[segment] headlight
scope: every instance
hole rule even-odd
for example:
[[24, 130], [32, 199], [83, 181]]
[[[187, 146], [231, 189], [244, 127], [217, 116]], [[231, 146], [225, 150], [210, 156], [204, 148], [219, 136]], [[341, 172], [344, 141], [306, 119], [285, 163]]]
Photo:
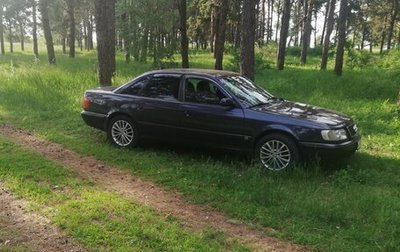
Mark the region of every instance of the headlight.
[[347, 138], [346, 131], [343, 129], [339, 129], [335, 130], [322, 130], [321, 133], [323, 139], [327, 141], [335, 141], [346, 140]]

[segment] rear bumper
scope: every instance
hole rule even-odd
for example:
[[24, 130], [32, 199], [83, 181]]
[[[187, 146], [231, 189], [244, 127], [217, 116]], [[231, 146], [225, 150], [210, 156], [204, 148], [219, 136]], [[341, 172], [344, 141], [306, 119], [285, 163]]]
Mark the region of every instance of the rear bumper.
[[324, 156], [340, 156], [353, 154], [359, 147], [361, 139], [361, 137], [357, 135], [351, 140], [346, 142], [340, 143], [323, 143], [305, 142], [301, 142], [299, 143], [300, 147], [303, 152], [303, 153], [320, 154]]
[[81, 116], [86, 124], [90, 126], [101, 130], [106, 131], [106, 122], [107, 117], [106, 115], [93, 112], [85, 111], [85, 110], [81, 112]]

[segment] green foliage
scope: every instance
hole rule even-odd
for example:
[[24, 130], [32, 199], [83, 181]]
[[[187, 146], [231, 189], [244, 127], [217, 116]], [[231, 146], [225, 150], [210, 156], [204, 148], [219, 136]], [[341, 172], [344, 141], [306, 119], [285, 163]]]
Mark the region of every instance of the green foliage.
[[[286, 49], [286, 55], [293, 56], [301, 57], [301, 52], [302, 48], [300, 47], [291, 46]], [[322, 53], [322, 47], [318, 46], [315, 48], [309, 48], [307, 54], [310, 56], [320, 56]]]
[[380, 58], [377, 62], [377, 66], [380, 68], [386, 69], [390, 69], [395, 70], [400, 72], [400, 48], [396, 48], [398, 49], [393, 49], [388, 52], [385, 53], [384, 56]]
[[373, 65], [375, 61], [375, 57], [370, 53], [366, 51], [362, 50], [358, 50], [349, 48], [348, 50], [347, 57], [345, 61], [346, 62], [346, 66], [352, 69], [358, 68], [362, 68]]
[[[271, 67], [271, 62], [267, 60], [265, 56], [264, 55], [263, 51], [259, 50], [261, 51], [256, 52], [254, 56], [255, 70], [256, 73], [260, 72], [266, 69], [270, 69]], [[240, 71], [240, 51], [233, 48], [228, 52], [230, 53], [232, 57], [228, 59], [228, 63], [226, 67], [227, 70], [238, 72]]]

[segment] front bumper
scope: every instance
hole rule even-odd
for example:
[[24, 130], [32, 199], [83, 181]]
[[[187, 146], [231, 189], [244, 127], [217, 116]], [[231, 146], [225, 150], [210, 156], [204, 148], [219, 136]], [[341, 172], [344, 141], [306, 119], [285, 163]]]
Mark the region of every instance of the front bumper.
[[318, 154], [332, 156], [340, 156], [353, 154], [359, 147], [361, 139], [360, 135], [356, 135], [349, 141], [344, 142], [340, 143], [326, 143], [304, 142], [300, 142], [299, 144], [300, 148], [304, 154], [311, 154], [313, 155], [317, 153]]

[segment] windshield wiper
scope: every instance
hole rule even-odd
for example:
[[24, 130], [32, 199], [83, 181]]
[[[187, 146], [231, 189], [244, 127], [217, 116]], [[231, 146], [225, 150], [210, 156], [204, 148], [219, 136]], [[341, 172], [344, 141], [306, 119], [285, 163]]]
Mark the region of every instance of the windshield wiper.
[[[247, 108], [251, 108], [249, 109], [256, 107], [266, 105], [268, 105], [272, 102], [261, 102], [253, 105], [251, 105]], [[269, 96], [268, 100], [275, 101], [284, 101], [284, 99], [279, 97], [272, 97], [274, 96], [270, 97]]]
[[284, 101], [284, 99], [279, 97], [271, 97], [268, 99], [272, 100], [277, 101]]
[[252, 108], [264, 105], [267, 105], [271, 103], [268, 102], [262, 102], [255, 104], [248, 107], [249, 108], [251, 109]]

